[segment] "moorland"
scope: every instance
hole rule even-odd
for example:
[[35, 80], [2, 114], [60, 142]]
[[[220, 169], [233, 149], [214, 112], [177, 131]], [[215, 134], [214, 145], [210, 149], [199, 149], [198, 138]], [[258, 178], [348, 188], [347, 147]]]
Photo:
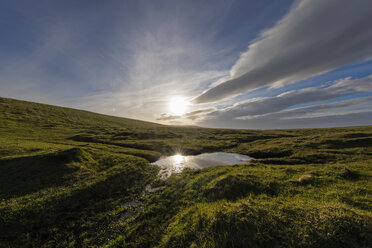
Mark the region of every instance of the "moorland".
[[[315, 129], [261, 130], [240, 130], [169, 126], [72, 109], [4, 98], [0, 98], [0, 247], [372, 247], [372, 126]], [[197, 154], [215, 151], [232, 152], [251, 156], [255, 159], [245, 164], [211, 167], [199, 170], [185, 170], [164, 180], [158, 179], [159, 167], [150, 164], [162, 156], [178, 153], [187, 154]]]

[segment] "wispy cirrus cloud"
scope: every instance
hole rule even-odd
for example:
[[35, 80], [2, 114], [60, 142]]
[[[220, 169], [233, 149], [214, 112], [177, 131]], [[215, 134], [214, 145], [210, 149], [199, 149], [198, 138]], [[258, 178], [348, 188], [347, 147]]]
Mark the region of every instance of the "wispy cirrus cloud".
[[346, 64], [371, 58], [372, 52], [372, 30], [369, 25], [372, 21], [372, 1], [326, 0], [303, 0], [296, 2], [288, 14], [281, 19], [274, 27], [263, 32], [254, 42], [250, 44], [247, 51], [242, 54], [231, 70], [229, 79], [211, 88], [194, 99], [194, 103], [212, 102], [237, 95], [253, 89], [268, 85], [276, 86], [295, 82], [330, 71]]

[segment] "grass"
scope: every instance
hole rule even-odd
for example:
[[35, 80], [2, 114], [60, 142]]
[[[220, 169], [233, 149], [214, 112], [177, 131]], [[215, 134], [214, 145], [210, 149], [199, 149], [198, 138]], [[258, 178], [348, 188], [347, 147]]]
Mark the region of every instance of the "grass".
[[[239, 130], [165, 126], [153, 123], [102, 115], [84, 111], [8, 99], [0, 97], [0, 247], [372, 247], [372, 126], [340, 128], [287, 130]], [[158, 168], [150, 164], [162, 155], [177, 153], [196, 154], [210, 151], [234, 152], [252, 156], [257, 159], [241, 165], [211, 167], [200, 170], [187, 170], [164, 181], [157, 178]], [[145, 193], [145, 188], [148, 183], [159, 190]]]

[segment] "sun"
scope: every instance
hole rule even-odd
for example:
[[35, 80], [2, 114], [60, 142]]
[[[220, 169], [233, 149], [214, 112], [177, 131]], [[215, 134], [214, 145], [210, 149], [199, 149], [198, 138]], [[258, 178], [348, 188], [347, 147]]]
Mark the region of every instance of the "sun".
[[172, 114], [180, 116], [186, 113], [189, 103], [184, 97], [178, 96], [174, 96], [176, 97], [172, 97], [169, 102], [169, 109]]

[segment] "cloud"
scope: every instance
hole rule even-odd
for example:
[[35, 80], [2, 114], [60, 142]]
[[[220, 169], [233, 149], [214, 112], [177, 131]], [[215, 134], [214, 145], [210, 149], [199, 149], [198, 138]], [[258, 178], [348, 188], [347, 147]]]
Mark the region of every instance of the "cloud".
[[215, 108], [207, 108], [209, 109], [205, 109], [193, 111], [186, 114], [185, 113], [185, 117], [191, 120], [195, 120], [199, 118], [201, 116], [212, 112], [215, 111]]
[[300, 107], [292, 109], [266, 114], [265, 115], [249, 116], [238, 118], [240, 120], [266, 119], [289, 120], [304, 119], [308, 120], [326, 116], [343, 115], [361, 112], [366, 112], [364, 111], [369, 110], [368, 105], [372, 103], [372, 97], [363, 97], [361, 98], [351, 99], [337, 102], [320, 104], [312, 106]]
[[247, 51], [242, 54], [230, 71], [230, 79], [208, 90], [197, 97], [193, 102], [198, 103], [212, 102], [237, 95], [253, 89], [268, 85], [278, 86], [294, 82], [327, 72], [347, 64], [372, 58], [372, 30], [369, 26], [372, 22], [372, 1], [331, 0], [305, 0], [296, 2], [288, 14], [281, 19], [274, 27], [261, 33], [257, 40], [250, 44]]
[[170, 115], [166, 113], [162, 113], [160, 117], [155, 120], [165, 121], [169, 121], [174, 120], [181, 118], [180, 116], [176, 115]]
[[354, 80], [350, 77], [343, 79], [337, 81], [332, 87], [332, 88], [337, 89], [348, 87], [356, 91], [361, 92], [371, 92], [372, 90], [372, 75], [369, 75], [369, 76], [362, 78], [358, 79], [354, 79]]
[[232, 118], [228, 119], [220, 116], [217, 118], [208, 118], [208, 116], [204, 119], [197, 124], [218, 127], [250, 128], [259, 129], [297, 128], [333, 127], [340, 126], [365, 125], [372, 125], [372, 113], [370, 110], [370, 106], [372, 102], [372, 97], [365, 97], [332, 103], [321, 104], [314, 106], [301, 107], [287, 110], [260, 115], [250, 116], [246, 116], [238, 118]]
[[[359, 93], [365, 93], [372, 92], [372, 74], [366, 77], [356, 79], [346, 78], [337, 80], [332, 83], [326, 83], [317, 87], [312, 87], [296, 90], [288, 91], [277, 96], [256, 98], [243, 101], [236, 103], [231, 106], [218, 109], [214, 109], [199, 110], [197, 115], [190, 113], [186, 116], [193, 116], [193, 120], [202, 125], [218, 127], [257, 128], [285, 128], [287, 124], [290, 127], [307, 127], [316, 126], [315, 120], [323, 120], [319, 123], [325, 123], [326, 116], [335, 116], [333, 115], [345, 116], [354, 113], [369, 111], [372, 101], [372, 97], [360, 97]], [[370, 120], [371, 118], [364, 117], [360, 120]], [[309, 124], [299, 119], [305, 119], [309, 121]], [[356, 98], [349, 100], [341, 100], [347, 98]], [[326, 101], [332, 101], [332, 103], [323, 103]], [[353, 122], [359, 123], [357, 119]]]
[[347, 96], [359, 92], [363, 92], [368, 89], [372, 91], [372, 75], [364, 78], [358, 79], [345, 78], [345, 79], [338, 80], [329, 86], [325, 85], [320, 85], [322, 86], [289, 91], [273, 97], [256, 98], [236, 103], [233, 106], [211, 112], [208, 115], [209, 118], [223, 118], [227, 119], [236, 118], [243, 116], [247, 116], [264, 115], [264, 114], [278, 112], [297, 105], [315, 103], [323, 101], [330, 100], [340, 97]]
[[187, 113], [183, 116], [177, 115], [172, 115], [165, 113], [161, 114], [161, 116], [155, 120], [163, 121], [182, 120], [184, 123], [188, 121], [188, 120], [192, 120], [192, 121], [196, 120], [200, 118], [206, 114], [210, 113], [216, 110], [215, 108], [210, 108], [206, 109], [203, 109], [194, 111]]

